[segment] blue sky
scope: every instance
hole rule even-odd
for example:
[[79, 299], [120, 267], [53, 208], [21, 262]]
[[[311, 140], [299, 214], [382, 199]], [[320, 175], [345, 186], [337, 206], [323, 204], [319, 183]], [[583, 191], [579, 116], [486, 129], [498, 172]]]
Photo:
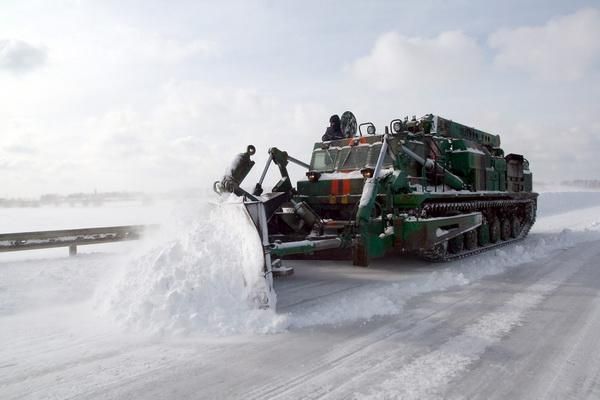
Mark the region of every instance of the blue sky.
[[308, 160], [312, 142], [320, 137], [330, 115], [350, 108], [361, 121], [371, 120], [382, 128], [392, 118], [432, 112], [501, 135], [506, 152], [523, 153], [530, 159], [535, 178], [545, 181], [600, 177], [600, 124], [597, 115], [600, 110], [600, 3], [575, 1], [506, 1], [502, 2], [442, 1], [296, 1], [200, 2], [196, 1], [50, 1], [5, 1], [0, 4], [0, 127], [4, 139], [0, 145], [0, 197], [97, 190], [164, 190], [208, 184], [219, 177], [232, 156], [251, 142], [258, 147], [257, 161], [261, 163], [269, 146], [278, 146]]

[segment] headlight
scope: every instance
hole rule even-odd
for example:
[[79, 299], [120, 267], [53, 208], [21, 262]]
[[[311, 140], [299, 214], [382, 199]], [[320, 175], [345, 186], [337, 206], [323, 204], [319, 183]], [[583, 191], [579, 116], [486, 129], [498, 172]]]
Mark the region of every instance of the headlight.
[[371, 168], [364, 168], [361, 170], [361, 174], [362, 174], [364, 178], [372, 178], [374, 173], [374, 170]]
[[367, 133], [370, 135], [374, 135], [376, 133], [376, 129], [374, 125], [369, 125], [367, 128]]
[[318, 172], [314, 171], [310, 171], [305, 174], [310, 182], [317, 182], [320, 177], [321, 174]]
[[397, 121], [393, 123], [393, 130], [396, 134], [397, 133], [401, 132], [402, 128], [402, 124], [401, 121]]

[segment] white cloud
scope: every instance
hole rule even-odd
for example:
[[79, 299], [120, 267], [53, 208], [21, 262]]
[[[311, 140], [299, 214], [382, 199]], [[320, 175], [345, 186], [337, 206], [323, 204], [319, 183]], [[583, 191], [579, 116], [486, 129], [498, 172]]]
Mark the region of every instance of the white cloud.
[[[287, 101], [252, 87], [224, 87], [197, 80], [177, 80], [160, 86], [150, 105], [117, 106], [106, 112], [96, 114], [60, 131], [50, 131], [38, 126], [21, 126], [13, 135], [9, 146], [0, 147], [0, 163], [11, 169], [2, 171], [4, 182], [15, 193], [39, 193], [55, 191], [60, 187], [70, 191], [135, 189], [154, 192], [186, 187], [208, 186], [219, 178], [236, 153], [243, 152], [248, 144], [255, 144], [258, 151], [255, 159], [258, 163], [248, 181], [255, 181], [267, 157], [267, 148], [276, 146], [307, 162], [314, 141], [321, 135], [326, 123], [327, 112], [318, 105]], [[35, 141], [40, 149], [37, 154], [15, 152], [16, 146], [22, 146]], [[42, 133], [46, 133], [49, 139], [42, 144]], [[28, 131], [35, 132], [36, 138], [22, 133]], [[272, 168], [270, 178], [276, 177], [277, 170]], [[29, 190], [15, 189], [21, 185]]]
[[219, 47], [217, 43], [211, 40], [200, 38], [189, 40], [179, 40], [159, 35], [149, 32], [143, 32], [128, 26], [115, 26], [108, 35], [105, 41], [99, 43], [98, 54], [104, 55], [116, 61], [121, 60], [135, 60], [139, 62], [148, 62], [166, 64], [177, 64], [196, 56], [205, 57], [213, 57], [219, 54]]
[[489, 45], [498, 51], [494, 62], [500, 67], [511, 67], [522, 70], [541, 80], [558, 81], [575, 81], [585, 76], [600, 59], [600, 11], [596, 9], [583, 9], [572, 14], [555, 18], [540, 26], [521, 27], [516, 29], [503, 29], [491, 35], [489, 39]]
[[579, 122], [593, 119], [593, 114], [586, 116], [579, 121], [573, 121], [571, 126], [557, 126], [545, 121], [534, 124], [529, 121], [524, 121], [516, 123], [509, 129], [510, 135], [503, 136], [503, 144], [506, 149], [518, 149], [514, 152], [522, 152], [530, 161], [535, 180], [551, 183], [558, 183], [564, 179], [597, 179], [600, 175], [600, 165], [597, 161], [597, 154], [600, 143], [598, 132], [600, 132], [600, 124], [594, 123], [585, 126]]
[[[445, 25], [449, 31], [439, 34], [420, 16], [414, 17], [419, 33], [405, 35], [372, 30], [376, 41], [364, 51], [360, 40], [353, 46], [341, 46], [359, 37], [360, 31], [319, 19], [315, 29], [304, 32], [300, 44], [287, 29], [300, 23], [287, 14], [278, 15], [276, 21], [256, 17], [262, 12], [256, 4], [242, 14], [238, 6], [229, 11], [208, 5], [201, 7], [179, 6], [179, 15], [135, 8], [126, 13], [124, 5], [84, 2], [78, 7], [59, 7], [38, 1], [34, 8], [26, 1], [13, 3], [16, 11], [0, 13], [0, 38], [18, 38], [38, 50], [49, 49], [43, 67], [23, 77], [0, 70], [0, 172], [1, 196], [63, 191], [139, 189], [155, 191], [176, 187], [206, 184], [218, 178], [233, 156], [251, 143], [257, 146], [255, 171], [261, 170], [268, 148], [275, 145], [306, 161], [314, 141], [323, 134], [329, 115], [351, 109], [361, 121], [372, 120], [380, 129], [394, 117], [431, 112], [501, 134], [507, 151], [522, 152], [530, 158], [537, 177], [545, 171], [562, 175], [560, 179], [599, 173], [591, 155], [599, 149], [600, 126], [580, 123], [577, 131], [569, 131], [574, 121], [593, 121], [598, 99], [598, 70], [585, 51], [596, 54], [598, 12], [589, 10], [553, 19], [543, 26], [497, 32], [484, 46], [458, 29], [477, 17], [467, 13]], [[586, 85], [555, 85], [550, 82], [523, 81], [492, 66], [496, 51], [498, 65], [523, 69], [539, 75], [538, 68], [574, 68], [574, 76], [591, 76]], [[554, 28], [562, 33], [547, 40], [558, 42], [553, 58], [531, 64], [515, 45]], [[326, 58], [327, 71], [306, 64], [338, 47], [346, 49], [342, 57]], [[588, 110], [584, 118], [570, 116], [583, 107]], [[268, 31], [268, 37], [251, 30], [258, 25]], [[535, 35], [515, 36], [521, 29], [531, 29]], [[338, 73], [346, 59], [349, 64], [344, 74]], [[294, 45], [273, 47], [271, 41]], [[498, 28], [492, 23], [486, 26], [492, 32]], [[381, 90], [394, 89], [383, 98]], [[287, 61], [273, 65], [273, 59]], [[568, 149], [570, 161], [564, 161]]]
[[471, 77], [479, 71], [482, 61], [482, 53], [481, 49], [474, 39], [459, 31], [444, 32], [433, 38], [407, 37], [394, 32], [383, 34], [377, 39], [373, 49], [369, 55], [359, 59], [350, 67], [353, 75], [380, 89], [409, 88], [415, 88], [426, 85], [442, 85], [459, 82]]
[[0, 70], [3, 69], [16, 73], [22, 73], [27, 72], [43, 65], [47, 59], [46, 50], [42, 47], [37, 47], [20, 40], [14, 40], [0, 40]]

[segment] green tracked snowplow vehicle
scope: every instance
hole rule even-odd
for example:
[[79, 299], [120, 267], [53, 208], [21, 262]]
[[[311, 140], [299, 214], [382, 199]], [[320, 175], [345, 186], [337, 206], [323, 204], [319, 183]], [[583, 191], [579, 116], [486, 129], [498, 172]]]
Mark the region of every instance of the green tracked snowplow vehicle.
[[[261, 237], [265, 252], [264, 273], [272, 288], [272, 275], [291, 272], [280, 263], [283, 257], [304, 254], [324, 255], [334, 253], [351, 255], [354, 265], [368, 266], [370, 259], [392, 252], [414, 253], [429, 261], [447, 261], [475, 254], [525, 238], [535, 220], [538, 193], [532, 192], [532, 177], [528, 161], [520, 154], [506, 154], [500, 147], [500, 137], [429, 113], [420, 119], [394, 119], [381, 135], [372, 123], [357, 124], [353, 114], [347, 111], [342, 117], [342, 129], [346, 138], [315, 143], [310, 162], [305, 163], [276, 148], [269, 149], [269, 158], [259, 181], [250, 193], [239, 186], [254, 164], [250, 158], [255, 152], [253, 145], [238, 156], [221, 181], [214, 182], [216, 193], [230, 192], [243, 197], [245, 206]], [[263, 193], [262, 183], [271, 163], [276, 164], [282, 177], [269, 193]], [[289, 161], [306, 168], [306, 178], [292, 185], [287, 169]]]

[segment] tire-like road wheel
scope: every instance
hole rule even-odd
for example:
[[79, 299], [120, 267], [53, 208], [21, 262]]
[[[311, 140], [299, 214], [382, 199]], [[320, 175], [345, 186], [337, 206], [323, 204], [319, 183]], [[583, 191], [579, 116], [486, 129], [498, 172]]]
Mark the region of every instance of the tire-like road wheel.
[[428, 261], [440, 261], [446, 256], [448, 247], [448, 241], [443, 242], [438, 244], [433, 247], [433, 248], [426, 250], [421, 253], [422, 258]]
[[501, 222], [501, 239], [504, 241], [509, 240], [511, 236], [511, 224], [509, 219], [507, 218], [503, 218]]
[[500, 221], [498, 217], [494, 217], [491, 221], [489, 225], [489, 239], [490, 243], [497, 243], [500, 238], [500, 231], [501, 227], [500, 225]]
[[474, 230], [469, 231], [464, 234], [464, 247], [468, 250], [472, 250], [476, 248], [478, 244], [478, 234], [476, 229], [472, 229]]
[[464, 239], [462, 234], [460, 235], [455, 237], [449, 240], [448, 245], [448, 251], [452, 254], [457, 254], [463, 251], [464, 247]]
[[521, 232], [522, 228], [520, 219], [516, 216], [514, 216], [511, 221], [511, 237], [515, 238], [518, 237]]
[[489, 242], [489, 225], [486, 223], [480, 226], [477, 230], [478, 245], [484, 247], [482, 246], [486, 246]]

